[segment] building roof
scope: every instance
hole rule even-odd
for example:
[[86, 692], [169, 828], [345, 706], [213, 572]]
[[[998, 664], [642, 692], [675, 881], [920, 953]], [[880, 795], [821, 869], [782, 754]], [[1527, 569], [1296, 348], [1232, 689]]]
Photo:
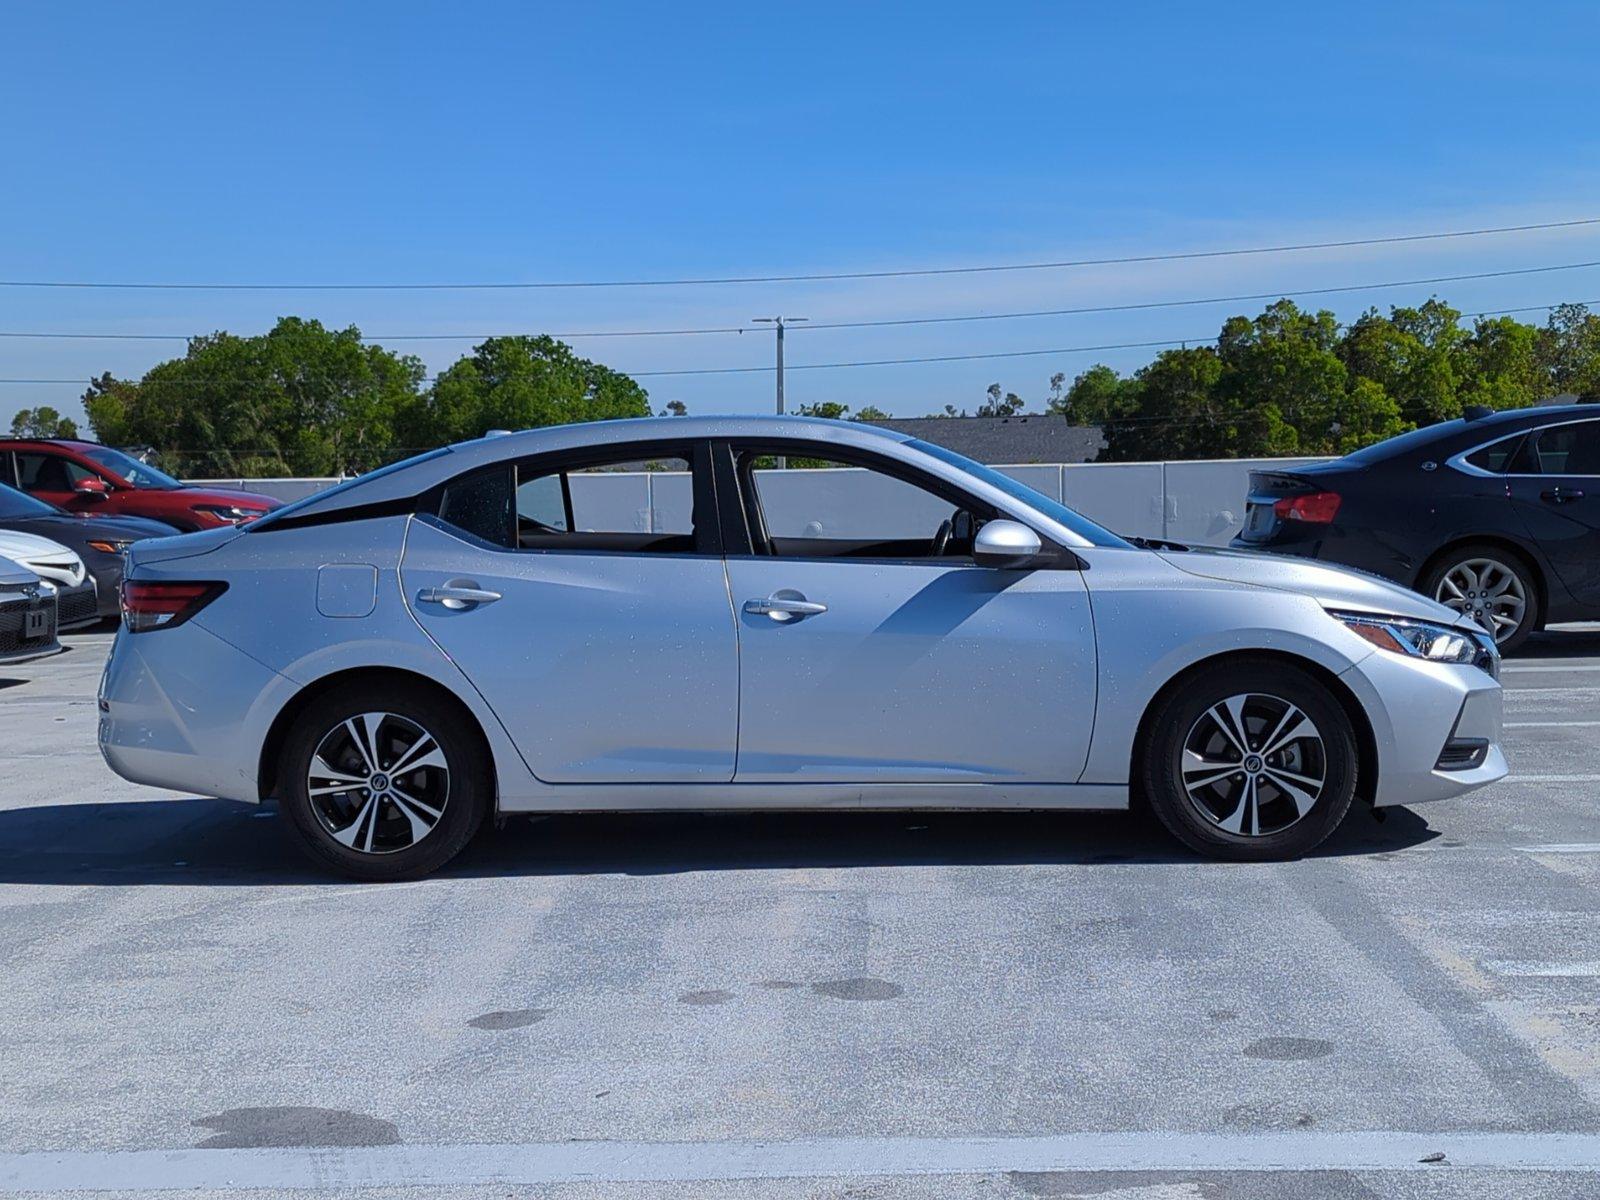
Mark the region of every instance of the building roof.
[[954, 417], [890, 418], [866, 423], [936, 444], [984, 464], [1077, 463], [1093, 461], [1105, 443], [1099, 427], [1073, 426], [1056, 414], [1006, 417]]

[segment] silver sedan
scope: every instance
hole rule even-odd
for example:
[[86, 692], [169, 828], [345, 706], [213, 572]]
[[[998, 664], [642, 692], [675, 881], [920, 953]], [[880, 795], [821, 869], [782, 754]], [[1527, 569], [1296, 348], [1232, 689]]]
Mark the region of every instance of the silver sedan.
[[1121, 809], [1141, 795], [1176, 837], [1200, 853], [1241, 860], [1300, 856], [1329, 836], [1354, 803], [1382, 806], [1452, 798], [1503, 776], [1498, 660], [1491, 639], [1450, 609], [1378, 579], [1303, 561], [1122, 539], [1008, 476], [929, 444], [861, 425], [790, 418], [673, 418], [542, 429], [455, 445], [368, 475], [242, 525], [131, 546], [123, 621], [101, 687], [100, 747], [113, 769], [130, 780], [234, 800], [278, 802], [303, 846], [323, 865], [366, 880], [415, 877], [448, 863], [490, 815], [581, 810], [868, 808]]

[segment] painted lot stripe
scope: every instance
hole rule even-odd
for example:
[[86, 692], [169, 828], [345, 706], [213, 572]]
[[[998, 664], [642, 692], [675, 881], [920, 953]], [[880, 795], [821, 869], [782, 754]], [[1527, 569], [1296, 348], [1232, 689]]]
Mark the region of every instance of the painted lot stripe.
[[1490, 960], [1481, 964], [1492, 972], [1503, 976], [1565, 978], [1600, 978], [1600, 961], [1580, 962], [1529, 962], [1506, 960]]
[[1558, 721], [1548, 721], [1505, 722], [1503, 728], [1509, 729], [1568, 728], [1585, 728], [1600, 727], [1600, 720]]
[[1600, 774], [1588, 774], [1566, 775], [1513, 774], [1505, 776], [1499, 783], [1600, 783]]
[[1558, 843], [1554, 844], [1535, 845], [1515, 847], [1521, 851], [1534, 854], [1577, 854], [1600, 853], [1600, 843]]
[[1420, 1159], [1441, 1152], [1453, 1168], [1600, 1173], [1600, 1135], [1577, 1133], [1413, 1133], [1381, 1131], [1238, 1134], [1124, 1133], [1109, 1132], [1006, 1138], [876, 1138], [694, 1143], [588, 1142], [451, 1146], [405, 1145], [359, 1148], [199, 1150], [0, 1154], [0, 1191], [128, 1191], [174, 1189], [316, 1188], [496, 1184], [549, 1185], [583, 1182], [701, 1182], [735, 1180], [1057, 1171], [1180, 1171], [1205, 1172], [1433, 1170]]
[[1528, 664], [1518, 663], [1502, 664], [1502, 674], [1525, 674], [1575, 672], [1593, 672], [1600, 671], [1600, 663], [1584, 662], [1562, 665], [1554, 664]]

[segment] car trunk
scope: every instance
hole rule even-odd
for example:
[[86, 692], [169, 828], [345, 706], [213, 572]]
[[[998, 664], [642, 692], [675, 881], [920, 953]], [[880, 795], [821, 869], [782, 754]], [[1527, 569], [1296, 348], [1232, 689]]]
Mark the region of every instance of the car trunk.
[[1338, 481], [1349, 474], [1352, 468], [1344, 462], [1329, 462], [1300, 467], [1290, 470], [1254, 470], [1250, 471], [1244, 522], [1238, 540], [1247, 543], [1268, 543], [1282, 531], [1286, 520], [1276, 507], [1281, 500], [1307, 496], [1326, 491], [1339, 491]]

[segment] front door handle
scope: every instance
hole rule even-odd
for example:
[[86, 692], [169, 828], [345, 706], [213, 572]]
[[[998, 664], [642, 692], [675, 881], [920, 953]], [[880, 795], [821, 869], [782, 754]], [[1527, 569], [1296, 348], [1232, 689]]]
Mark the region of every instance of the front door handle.
[[754, 615], [767, 615], [775, 621], [784, 622], [825, 613], [829, 610], [826, 604], [807, 600], [802, 594], [791, 589], [783, 589], [764, 599], [749, 599], [743, 606], [746, 613]]
[[1584, 498], [1585, 493], [1581, 490], [1557, 488], [1552, 489], [1541, 493], [1541, 498], [1557, 504]]
[[418, 602], [436, 603], [453, 610], [461, 610], [478, 605], [491, 603], [501, 598], [500, 593], [466, 585], [449, 584], [439, 587], [429, 587], [421, 589], [417, 595]]

